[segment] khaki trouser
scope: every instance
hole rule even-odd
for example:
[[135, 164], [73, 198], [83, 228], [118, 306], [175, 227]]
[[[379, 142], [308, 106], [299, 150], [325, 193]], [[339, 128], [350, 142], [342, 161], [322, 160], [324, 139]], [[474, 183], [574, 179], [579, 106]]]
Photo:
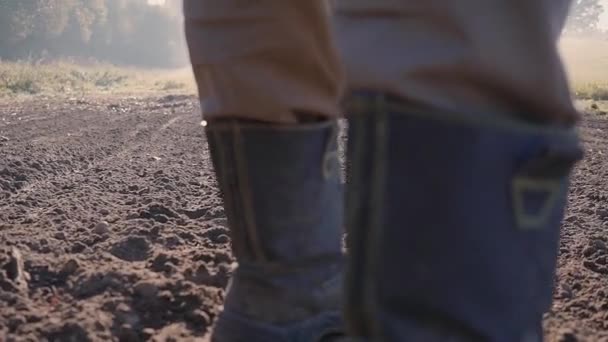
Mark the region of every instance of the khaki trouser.
[[296, 122], [294, 112], [302, 111], [333, 117], [342, 114], [338, 103], [346, 88], [379, 90], [396, 95], [417, 106], [424, 106], [447, 113], [464, 111], [481, 115], [524, 115], [529, 119], [555, 123], [571, 123], [578, 117], [570, 97], [569, 87], [557, 49], [556, 42], [568, 12], [570, 0], [333, 0], [331, 15], [325, 0], [184, 0], [187, 37], [205, 119], [229, 116], [284, 123]]

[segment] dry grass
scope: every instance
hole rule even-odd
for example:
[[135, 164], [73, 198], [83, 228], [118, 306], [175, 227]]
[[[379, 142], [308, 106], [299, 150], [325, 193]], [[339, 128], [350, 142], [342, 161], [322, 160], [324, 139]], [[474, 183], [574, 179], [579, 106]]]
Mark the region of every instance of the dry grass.
[[0, 97], [15, 97], [35, 95], [70, 96], [81, 96], [103, 94], [117, 94], [126, 93], [131, 94], [156, 92], [191, 93], [195, 91], [194, 81], [189, 69], [175, 70], [143, 70], [131, 68], [122, 68], [106, 64], [96, 64], [82, 65], [66, 62], [41, 63], [23, 62], [0, 62]]
[[[40, 94], [55, 96], [59, 95], [78, 96], [105, 94], [168, 92], [175, 93], [195, 93], [196, 89], [190, 69], [186, 68], [179, 70], [148, 70], [129, 68], [122, 68], [106, 64], [95, 64], [83, 65], [67, 62], [38, 63], [28, 62], [0, 62], [0, 98], [34, 95]], [[565, 38], [560, 41], [560, 46], [573, 88], [574, 96], [582, 100], [608, 101], [608, 40]]]
[[560, 43], [560, 48], [572, 85], [574, 96], [579, 99], [602, 101], [608, 100], [608, 40], [586, 39], [564, 38]]

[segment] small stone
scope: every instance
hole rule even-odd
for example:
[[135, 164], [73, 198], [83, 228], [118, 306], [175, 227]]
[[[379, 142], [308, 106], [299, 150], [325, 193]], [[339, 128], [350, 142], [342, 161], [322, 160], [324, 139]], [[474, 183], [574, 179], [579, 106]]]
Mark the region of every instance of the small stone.
[[140, 218], [140, 215], [137, 213], [132, 213], [128, 214], [126, 218], [127, 220], [131, 220]]
[[96, 321], [94, 325], [95, 330], [100, 331], [106, 330], [105, 329], [105, 328], [103, 324], [101, 322], [97, 321]]
[[217, 237], [215, 242], [221, 244], [225, 244], [229, 242], [230, 240], [230, 239], [227, 235], [223, 234], [222, 234], [218, 236]]
[[180, 265], [179, 259], [175, 258], [163, 253], [161, 253], [153, 259], [150, 263], [148, 267], [156, 272], [171, 272], [175, 269], [175, 265]]
[[0, 136], [0, 142], [8, 142], [10, 139], [8, 137], [4, 136]]
[[110, 214], [110, 211], [106, 209], [102, 209], [99, 211], [100, 215], [106, 216]]
[[136, 236], [130, 236], [116, 243], [111, 247], [110, 252], [114, 256], [126, 261], [143, 261], [147, 259], [150, 255], [152, 248], [149, 242], [144, 237]]
[[561, 284], [561, 290], [559, 293], [559, 297], [563, 299], [569, 299], [573, 297], [573, 291], [571, 287], [567, 284]]
[[160, 227], [162, 226], [155, 226], [149, 231], [150, 235], [154, 236], [158, 236], [160, 233], [162, 228]]
[[156, 333], [156, 331], [154, 329], [150, 328], [144, 328], [142, 331], [143, 336], [148, 339], [155, 335]]
[[222, 227], [216, 226], [210, 228], [203, 233], [203, 236], [207, 238], [213, 243], [224, 243], [226, 242], [221, 242], [225, 239], [219, 237], [223, 235], [226, 236], [228, 230]]
[[93, 230], [94, 233], [99, 235], [103, 235], [110, 232], [109, 227], [109, 223], [105, 221], [100, 221], [102, 222], [97, 223]]
[[8, 324], [9, 329], [14, 330], [15, 330], [22, 325], [26, 323], [26, 319], [24, 317], [18, 316], [16, 317], [11, 317], [13, 318], [9, 319]]
[[153, 219], [160, 223], [166, 223], [170, 220], [169, 219], [166, 215], [160, 214], [158, 214], [153, 216]]
[[222, 288], [225, 287], [228, 277], [222, 273], [213, 271], [209, 269], [206, 265], [202, 264], [194, 272], [192, 269], [188, 269], [185, 275], [186, 279], [200, 285], [205, 285]]
[[169, 236], [164, 239], [165, 241], [165, 245], [170, 248], [171, 248], [183, 245], [183, 241], [177, 236], [173, 235], [174, 236]]
[[78, 262], [76, 260], [72, 259], [70, 259], [64, 265], [61, 271], [62, 273], [67, 274], [72, 274], [76, 272], [78, 270], [79, 266]]
[[159, 289], [157, 285], [153, 283], [144, 281], [137, 283], [134, 287], [134, 292], [136, 295], [145, 299], [150, 299], [156, 297], [159, 291]]
[[66, 238], [66, 236], [64, 232], [58, 232], [54, 234], [54, 238], [60, 240], [65, 240]]
[[597, 209], [596, 211], [596, 215], [597, 215], [602, 219], [608, 218], [608, 209], [603, 209], [603, 208], [601, 209]]
[[111, 224], [114, 223], [118, 222], [121, 219], [118, 216], [114, 215], [113, 216], [109, 216], [106, 221]]
[[195, 270], [191, 269], [187, 269], [185, 273], [187, 279], [197, 284], [204, 284], [208, 285], [213, 278], [209, 269], [206, 265], [202, 264]]
[[604, 241], [597, 239], [593, 241], [592, 244], [596, 249], [602, 250], [606, 250], [607, 248], [606, 243]]
[[559, 337], [558, 342], [578, 342], [578, 339], [575, 332], [569, 329], [565, 329], [559, 332]]
[[136, 331], [131, 324], [125, 323], [120, 328], [118, 332], [118, 336], [120, 341], [139, 341], [140, 339]]
[[72, 245], [71, 250], [72, 253], [80, 253], [86, 250], [87, 248], [87, 246], [81, 242], [77, 242]]
[[223, 263], [218, 265], [218, 273], [220, 273], [228, 275], [232, 274], [237, 268], [238, 267], [238, 263], [234, 262], [236, 263]]
[[195, 310], [193, 311], [188, 313], [187, 315], [187, 319], [193, 323], [198, 326], [203, 326], [205, 327], [211, 324], [211, 319], [209, 315], [205, 311], [199, 310]]
[[596, 247], [590, 246], [588, 247], [587, 247], [583, 250], [583, 254], [585, 257], [589, 257], [593, 255], [596, 251], [598, 249], [594, 248]]
[[126, 313], [131, 311], [130, 307], [125, 303], [120, 302], [117, 306], [116, 306], [114, 310], [121, 313]]
[[39, 316], [36, 314], [29, 314], [25, 317], [28, 324], [29, 323], [37, 323], [42, 321], [43, 319], [43, 317]]
[[229, 252], [219, 250], [215, 255], [214, 261], [218, 264], [223, 263], [232, 263], [232, 259]]

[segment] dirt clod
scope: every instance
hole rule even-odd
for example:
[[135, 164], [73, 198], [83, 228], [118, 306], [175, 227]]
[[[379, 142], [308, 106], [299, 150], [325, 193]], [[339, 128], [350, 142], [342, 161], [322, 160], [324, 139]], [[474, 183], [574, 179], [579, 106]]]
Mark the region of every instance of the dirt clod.
[[76, 260], [72, 259], [69, 259], [64, 265], [62, 269], [62, 272], [66, 274], [72, 274], [76, 272], [78, 270], [79, 266], [78, 262]]
[[110, 227], [109, 223], [105, 221], [100, 221], [102, 222], [97, 223], [94, 228], [93, 231], [95, 234], [101, 235], [106, 234], [110, 232]]
[[78, 341], [87, 342], [92, 341], [87, 331], [83, 327], [76, 323], [66, 323], [58, 328], [54, 328], [44, 334], [46, 338], [50, 341], [54, 342], [69, 341]]
[[23, 257], [20, 250], [14, 247], [6, 252], [5, 256], [0, 261], [3, 259], [5, 260], [3, 266], [2, 264], [2, 269], [7, 278], [6, 280], [10, 281], [15, 287], [17, 289], [21, 291], [26, 291], [28, 287], [28, 281], [30, 280], [30, 276], [25, 270]]
[[84, 252], [87, 248], [87, 245], [82, 242], [78, 241], [73, 244], [71, 248], [71, 253], [75, 253], [76, 254]]
[[152, 299], [158, 294], [159, 290], [158, 286], [156, 284], [149, 282], [138, 282], [134, 287], [134, 293], [142, 298], [147, 299]]
[[143, 261], [147, 259], [150, 255], [151, 251], [151, 247], [149, 241], [143, 237], [139, 237], [135, 236], [133, 237], [128, 237], [120, 241], [112, 246], [110, 252], [115, 256], [126, 261]]

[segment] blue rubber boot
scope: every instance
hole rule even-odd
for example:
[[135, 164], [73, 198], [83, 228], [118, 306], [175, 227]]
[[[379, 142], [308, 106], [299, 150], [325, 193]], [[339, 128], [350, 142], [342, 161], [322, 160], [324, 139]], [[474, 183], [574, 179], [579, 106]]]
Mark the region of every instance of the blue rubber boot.
[[337, 149], [337, 124], [333, 121], [292, 125], [279, 125], [234, 121], [209, 123], [206, 129], [209, 148], [222, 195], [232, 237], [232, 249], [238, 263], [225, 297], [224, 309], [220, 314], [213, 329], [212, 342], [313, 342], [330, 340], [343, 332], [341, 314], [343, 279], [343, 255], [341, 245], [343, 230], [343, 193]]
[[358, 94], [348, 101], [349, 127], [348, 158], [351, 164], [351, 175], [347, 195], [347, 226], [350, 250], [347, 280], [345, 320], [350, 333], [367, 341], [456, 341], [537, 342], [543, 340], [542, 317], [551, 304], [561, 222], [566, 201], [569, 174], [573, 166], [582, 156], [576, 132], [572, 128], [552, 127], [504, 117], [484, 117], [421, 111], [389, 96], [373, 94]]

